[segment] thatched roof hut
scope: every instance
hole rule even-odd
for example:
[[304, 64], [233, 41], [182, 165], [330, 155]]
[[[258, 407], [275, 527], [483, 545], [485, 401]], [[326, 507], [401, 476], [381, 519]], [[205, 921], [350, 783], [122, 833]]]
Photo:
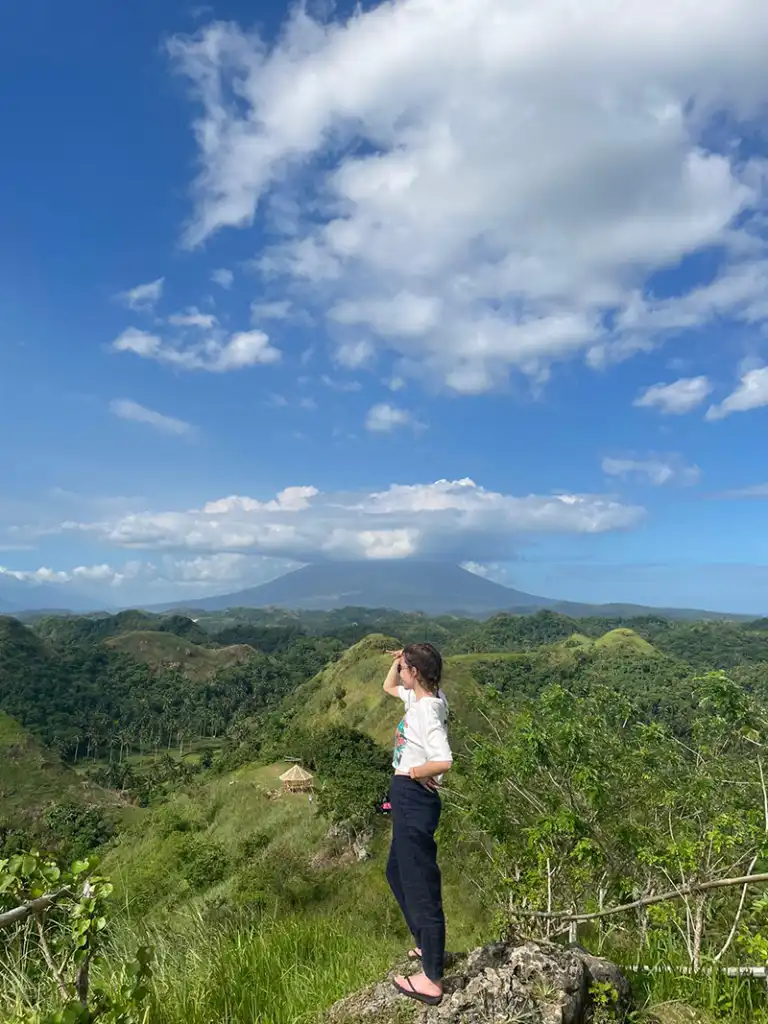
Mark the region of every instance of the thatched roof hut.
[[286, 790], [290, 792], [304, 792], [313, 789], [313, 776], [296, 763], [279, 777], [283, 783]]

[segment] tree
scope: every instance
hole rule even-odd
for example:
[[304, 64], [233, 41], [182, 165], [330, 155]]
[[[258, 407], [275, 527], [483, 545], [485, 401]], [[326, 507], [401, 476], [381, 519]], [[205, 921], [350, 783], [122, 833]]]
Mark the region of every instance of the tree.
[[317, 772], [321, 785], [318, 798], [318, 809], [331, 821], [346, 828], [353, 839], [371, 828], [376, 820], [376, 809], [386, 793], [391, 773], [391, 755], [365, 734], [339, 725], [315, 735], [311, 738], [305, 737], [300, 748], [304, 760]]
[[68, 867], [33, 850], [0, 860], [0, 930], [7, 929], [11, 934], [9, 943], [23, 943], [28, 951], [27, 970], [37, 970], [36, 960], [47, 971], [50, 985], [58, 994], [60, 1008], [33, 1019], [39, 1024], [147, 1024], [151, 952], [146, 946], [138, 948], [135, 962], [125, 965], [121, 979], [112, 987], [92, 983], [91, 970], [100, 957], [107, 921], [107, 903], [112, 887], [108, 879], [96, 874], [96, 859], [76, 860]]
[[[489, 690], [484, 711], [491, 726], [490, 735], [471, 737], [470, 765], [457, 778], [457, 808], [461, 834], [480, 838], [495, 870], [491, 887], [496, 898], [519, 917], [529, 912], [591, 910], [669, 889], [752, 872], [758, 860], [768, 854], [768, 808], [760, 755], [768, 733], [763, 708], [722, 673], [711, 673], [697, 681], [692, 697], [695, 708], [689, 741], [680, 740], [664, 722], [652, 721], [620, 691], [603, 685], [579, 697], [556, 684], [544, 690], [538, 700], [510, 702]], [[722, 956], [736, 914], [742, 913], [733, 893], [725, 891], [714, 897], [693, 893], [678, 905], [667, 905], [639, 918], [641, 936], [655, 926], [671, 931], [683, 944], [688, 961], [697, 969], [705, 956]]]

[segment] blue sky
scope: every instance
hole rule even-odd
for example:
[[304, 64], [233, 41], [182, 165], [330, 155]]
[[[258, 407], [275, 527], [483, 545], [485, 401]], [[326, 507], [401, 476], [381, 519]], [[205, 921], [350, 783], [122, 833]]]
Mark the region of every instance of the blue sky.
[[692, 22], [684, 0], [584, 0], [577, 10], [561, 0], [403, 0], [385, 5], [294, 8], [233, 2], [211, 4], [29, 0], [9, 11], [0, 45], [3, 144], [0, 178], [0, 559], [4, 575], [116, 606], [240, 589], [313, 559], [416, 557], [454, 560], [519, 589], [555, 597], [768, 612], [768, 463], [763, 447], [768, 415], [768, 65], [768, 12], [762, 0], [704, 0]]

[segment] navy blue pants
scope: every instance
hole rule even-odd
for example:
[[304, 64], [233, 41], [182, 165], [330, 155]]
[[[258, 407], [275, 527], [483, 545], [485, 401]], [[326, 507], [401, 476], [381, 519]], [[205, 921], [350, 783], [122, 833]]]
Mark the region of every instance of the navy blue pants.
[[445, 921], [442, 904], [441, 877], [437, 861], [437, 848], [434, 836], [440, 820], [441, 804], [439, 795], [406, 776], [393, 776], [390, 792], [392, 812], [393, 837], [386, 872], [388, 882], [404, 916], [407, 925], [422, 953], [423, 972], [433, 982], [441, 982], [444, 972], [445, 948]]

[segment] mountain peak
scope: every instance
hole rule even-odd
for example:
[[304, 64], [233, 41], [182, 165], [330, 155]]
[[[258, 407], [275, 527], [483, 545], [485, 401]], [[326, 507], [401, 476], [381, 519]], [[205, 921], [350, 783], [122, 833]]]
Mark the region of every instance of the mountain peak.
[[402, 611], [418, 611], [428, 614], [486, 614], [496, 611], [548, 606], [551, 601], [511, 589], [472, 573], [456, 565], [433, 562], [383, 561], [326, 562], [308, 565], [262, 585], [238, 592], [186, 603], [183, 607], [216, 610], [232, 607], [280, 607], [305, 610], [326, 610], [343, 606], [385, 608]]

